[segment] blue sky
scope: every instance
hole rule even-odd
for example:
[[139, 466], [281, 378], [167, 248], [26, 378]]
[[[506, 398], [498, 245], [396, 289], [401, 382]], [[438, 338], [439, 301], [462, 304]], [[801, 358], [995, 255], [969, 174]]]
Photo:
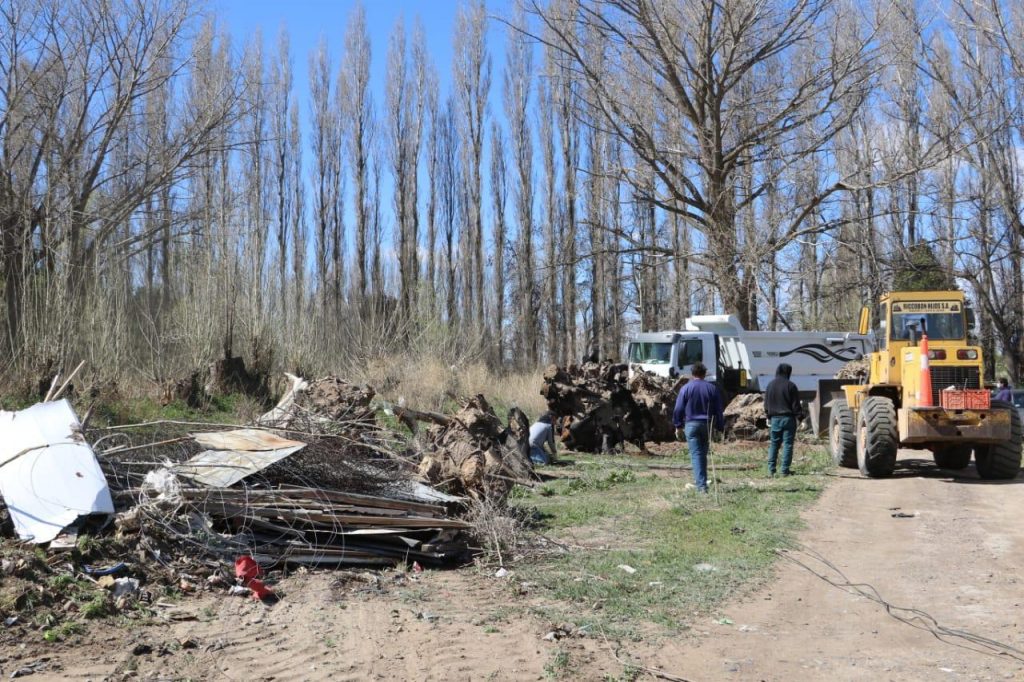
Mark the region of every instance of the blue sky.
[[[326, 37], [334, 69], [338, 67], [348, 17], [357, 3], [352, 0], [212, 0], [212, 7], [223, 20], [240, 46], [261, 28], [266, 49], [275, 50], [279, 28], [286, 25], [290, 36], [296, 93], [304, 108], [308, 101], [308, 55], [318, 46], [321, 36]], [[429, 51], [438, 73], [442, 93], [447, 93], [451, 79], [452, 39], [459, 3], [455, 0], [363, 0], [372, 47], [371, 84], [377, 106], [383, 105], [385, 70], [389, 38], [397, 22], [403, 19], [410, 34], [413, 22], [418, 16], [424, 27]], [[491, 21], [489, 28], [488, 49], [492, 57], [492, 114], [500, 114], [500, 76], [504, 58], [506, 34], [501, 25]], [[488, 13], [503, 12], [507, 3], [503, 0], [487, 0]]]

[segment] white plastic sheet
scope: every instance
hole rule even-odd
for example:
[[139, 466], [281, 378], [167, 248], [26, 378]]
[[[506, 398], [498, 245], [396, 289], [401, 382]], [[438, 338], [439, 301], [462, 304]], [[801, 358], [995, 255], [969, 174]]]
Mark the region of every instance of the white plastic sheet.
[[20, 538], [36, 543], [50, 542], [81, 516], [92, 514], [112, 514], [114, 509], [108, 485], [93, 452], [80, 433], [80, 424], [70, 404], [65, 400], [37, 404], [25, 410], [14, 412], [0, 411], [0, 492]]

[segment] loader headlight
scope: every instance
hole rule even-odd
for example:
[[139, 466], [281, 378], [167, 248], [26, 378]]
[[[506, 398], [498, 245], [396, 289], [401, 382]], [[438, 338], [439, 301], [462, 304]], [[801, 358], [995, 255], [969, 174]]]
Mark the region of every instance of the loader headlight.
[[946, 360], [946, 351], [943, 349], [936, 349], [934, 350], [929, 350], [928, 355], [931, 360]]
[[975, 360], [978, 358], [978, 354], [977, 350], [971, 349], [962, 349], [957, 351], [957, 359], [964, 360]]

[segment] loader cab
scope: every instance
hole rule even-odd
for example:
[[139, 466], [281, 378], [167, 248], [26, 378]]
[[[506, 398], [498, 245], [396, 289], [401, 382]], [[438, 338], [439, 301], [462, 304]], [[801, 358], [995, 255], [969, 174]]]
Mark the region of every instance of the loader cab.
[[898, 386], [901, 390], [896, 404], [919, 405], [918, 385], [920, 378], [922, 336], [927, 334], [929, 347], [928, 358], [932, 380], [932, 404], [939, 405], [939, 391], [948, 388], [979, 388], [981, 373], [981, 350], [968, 344], [968, 333], [970, 318], [963, 293], [958, 291], [894, 292], [882, 297], [879, 317], [885, 328], [880, 330], [885, 346], [872, 356], [872, 383]]

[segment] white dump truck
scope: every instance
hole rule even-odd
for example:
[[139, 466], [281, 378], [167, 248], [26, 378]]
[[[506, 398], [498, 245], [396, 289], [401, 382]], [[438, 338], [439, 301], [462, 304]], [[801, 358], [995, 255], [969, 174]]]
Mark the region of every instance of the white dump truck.
[[819, 398], [819, 393], [835, 391], [835, 375], [846, 363], [860, 358], [874, 350], [873, 336], [850, 332], [828, 331], [746, 331], [733, 315], [704, 315], [686, 318], [684, 330], [640, 333], [630, 338], [627, 353], [630, 375], [639, 370], [670, 377], [689, 375], [693, 364], [701, 361], [708, 369], [708, 379], [717, 383], [731, 393], [763, 392], [781, 362], [789, 363], [793, 369], [791, 380], [798, 386], [802, 397], [808, 400]]

